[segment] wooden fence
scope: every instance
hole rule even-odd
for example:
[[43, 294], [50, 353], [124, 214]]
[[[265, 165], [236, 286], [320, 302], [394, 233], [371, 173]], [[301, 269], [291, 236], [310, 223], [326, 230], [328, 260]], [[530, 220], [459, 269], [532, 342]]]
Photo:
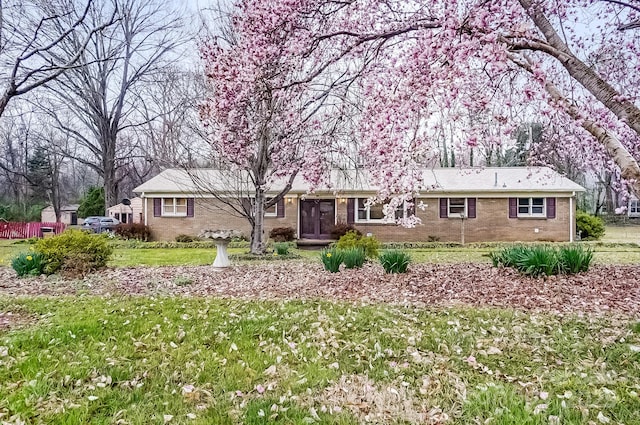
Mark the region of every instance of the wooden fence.
[[33, 237], [42, 237], [45, 233], [52, 232], [56, 234], [63, 232], [65, 228], [65, 223], [51, 223], [31, 222], [27, 223], [13, 222], [0, 222], [0, 239], [25, 239]]

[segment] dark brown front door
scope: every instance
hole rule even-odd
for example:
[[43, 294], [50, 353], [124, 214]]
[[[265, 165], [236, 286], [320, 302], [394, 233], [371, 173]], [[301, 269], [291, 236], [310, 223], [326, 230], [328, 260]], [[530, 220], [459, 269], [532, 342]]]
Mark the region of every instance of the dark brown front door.
[[301, 238], [312, 239], [331, 239], [330, 231], [335, 223], [335, 200], [330, 200], [302, 200], [300, 206], [300, 220]]

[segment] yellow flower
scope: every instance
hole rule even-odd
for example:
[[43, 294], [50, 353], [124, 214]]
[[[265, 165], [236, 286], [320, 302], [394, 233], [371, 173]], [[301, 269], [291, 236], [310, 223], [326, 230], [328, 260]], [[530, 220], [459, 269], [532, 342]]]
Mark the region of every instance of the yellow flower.
[[278, 253], [274, 253], [274, 256], [278, 256]]
[[33, 257], [30, 255], [25, 258], [29, 261], [33, 260]]
[[333, 255], [331, 253], [327, 253], [326, 256], [328, 258], [329, 258]]

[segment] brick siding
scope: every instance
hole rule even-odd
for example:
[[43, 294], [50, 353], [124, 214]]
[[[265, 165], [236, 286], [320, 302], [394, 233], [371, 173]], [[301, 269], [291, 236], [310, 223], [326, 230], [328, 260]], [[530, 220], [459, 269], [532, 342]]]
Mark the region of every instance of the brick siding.
[[[476, 209], [476, 218], [464, 220], [464, 242], [501, 241], [570, 241], [570, 234], [575, 234], [575, 223], [570, 224], [569, 197], [556, 197], [556, 218], [509, 218], [509, 198], [477, 198]], [[174, 240], [177, 235], [184, 234], [195, 236], [205, 229], [233, 229], [240, 230], [249, 238], [250, 228], [248, 223], [243, 217], [236, 217], [223, 210], [215, 200], [197, 198], [195, 202], [194, 217], [153, 217], [153, 198], [146, 198], [147, 223], [151, 228], [153, 240]], [[417, 209], [416, 213], [423, 222], [414, 228], [405, 228], [392, 224], [375, 224], [355, 223], [354, 226], [364, 233], [370, 233], [382, 241], [401, 241], [412, 242], [427, 241], [431, 238], [444, 242], [461, 242], [461, 220], [457, 218], [439, 218], [439, 198], [425, 198], [420, 200], [427, 206], [425, 210]], [[292, 227], [298, 230], [298, 198], [291, 203], [285, 202], [285, 218], [265, 217], [265, 237], [273, 227]], [[337, 222], [347, 222], [347, 203], [336, 202]]]

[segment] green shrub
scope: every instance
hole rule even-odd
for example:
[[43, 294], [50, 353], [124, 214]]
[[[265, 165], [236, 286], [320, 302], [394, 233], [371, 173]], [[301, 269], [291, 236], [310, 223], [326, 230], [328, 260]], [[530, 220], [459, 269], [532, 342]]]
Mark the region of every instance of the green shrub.
[[411, 261], [409, 254], [403, 251], [399, 250], [387, 250], [380, 255], [379, 259], [386, 273], [405, 273]]
[[175, 241], [181, 243], [190, 243], [198, 240], [198, 238], [190, 235], [184, 234], [180, 234], [175, 237]]
[[122, 238], [127, 240], [132, 239], [142, 241], [148, 241], [151, 236], [151, 232], [149, 227], [141, 223], [130, 223], [124, 224], [124, 223], [116, 226], [114, 230], [115, 234]]
[[346, 269], [361, 268], [364, 263], [366, 258], [365, 253], [363, 249], [358, 247], [359, 248], [349, 248], [342, 251], [343, 255], [343, 261]]
[[68, 274], [81, 276], [106, 266], [113, 250], [109, 244], [107, 236], [102, 234], [92, 234], [79, 230], [68, 229], [63, 233], [50, 238], [41, 239], [35, 245], [35, 251], [43, 254], [46, 259], [46, 264], [44, 270], [45, 274], [52, 274], [61, 271]]
[[273, 241], [278, 242], [289, 242], [295, 240], [296, 236], [296, 230], [291, 227], [279, 227], [271, 229], [269, 236]]
[[593, 253], [591, 248], [584, 249], [582, 245], [575, 244], [566, 246], [560, 249], [559, 257], [562, 273], [573, 274], [587, 271], [593, 258]]
[[363, 236], [357, 231], [353, 230], [348, 232], [336, 242], [335, 247], [338, 249], [344, 250], [352, 248], [360, 248], [364, 251], [366, 258], [376, 258], [378, 255], [378, 251], [380, 248], [380, 242], [373, 236]]
[[330, 234], [333, 239], [339, 239], [343, 236], [347, 234], [348, 232], [352, 231], [361, 236], [362, 236], [362, 233], [351, 225], [343, 222], [337, 222], [331, 229]]
[[288, 255], [290, 246], [289, 243], [285, 242], [278, 242], [274, 244], [275, 253], [282, 256], [284, 255]]
[[321, 259], [325, 269], [333, 273], [338, 272], [341, 265], [343, 261], [343, 251], [333, 248], [328, 249], [323, 249], [321, 253]]
[[17, 275], [21, 277], [29, 275], [32, 276], [38, 276], [43, 273], [45, 262], [45, 257], [40, 253], [34, 252], [32, 253], [22, 253], [13, 259], [11, 263], [12, 268], [16, 271]]
[[559, 274], [572, 274], [587, 271], [590, 265], [593, 255], [591, 249], [585, 249], [580, 245], [571, 245], [558, 248], [546, 245], [525, 246], [519, 245], [520, 246], [507, 247], [495, 252], [490, 253], [490, 257], [494, 266], [511, 267], [526, 275], [537, 277], [542, 276], [547, 276]]
[[583, 211], [578, 211], [576, 217], [576, 229], [582, 240], [599, 240], [605, 233], [605, 225], [603, 219], [600, 217], [593, 216]]

